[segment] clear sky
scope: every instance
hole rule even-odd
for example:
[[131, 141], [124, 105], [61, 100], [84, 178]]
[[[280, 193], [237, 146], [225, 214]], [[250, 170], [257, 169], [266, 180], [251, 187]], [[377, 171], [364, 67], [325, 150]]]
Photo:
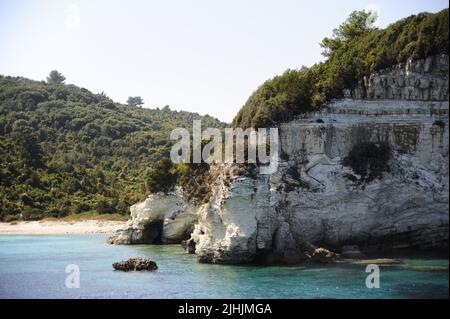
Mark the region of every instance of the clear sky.
[[309, 66], [321, 60], [319, 42], [344, 20], [351, 11], [376, 8], [379, 16], [378, 25], [383, 27], [401, 18], [424, 11], [436, 12], [449, 6], [447, 0], [329, 0], [163, 0], [159, 1], [115, 0], [56, 0], [0, 0], [0, 74], [43, 80], [51, 70], [56, 69], [65, 75], [68, 83], [72, 83], [98, 93], [103, 91], [114, 100], [124, 103], [128, 96], [142, 95], [146, 107], [152, 108], [170, 105], [172, 109], [193, 111], [214, 116], [229, 123], [252, 92], [267, 79], [281, 73], [288, 68], [298, 68], [304, 65]]

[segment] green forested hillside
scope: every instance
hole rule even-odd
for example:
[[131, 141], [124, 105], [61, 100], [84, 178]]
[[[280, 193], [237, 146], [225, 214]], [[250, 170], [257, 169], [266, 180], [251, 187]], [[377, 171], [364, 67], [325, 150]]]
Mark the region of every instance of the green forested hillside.
[[202, 118], [202, 125], [210, 127], [223, 127], [223, 123], [209, 116], [202, 117], [195, 113], [171, 111], [169, 107], [161, 109], [144, 109], [115, 103], [104, 94], [94, 94], [85, 89], [70, 85], [34, 81], [26, 79], [0, 76], [0, 219], [5, 220], [22, 219], [27, 220], [84, 213], [127, 213], [129, 206], [145, 196], [149, 188], [149, 177], [156, 162], [167, 156], [171, 145], [174, 141], [169, 141], [170, 131], [175, 127], [191, 128], [193, 118]]
[[309, 68], [304, 67], [298, 70], [290, 70], [265, 82], [250, 97], [233, 120], [233, 126], [250, 127], [264, 127], [278, 122], [291, 120], [294, 116], [313, 110], [333, 98], [340, 98], [344, 88], [351, 88], [355, 86], [358, 80], [376, 70], [407, 61], [407, 59], [421, 59], [433, 54], [448, 53], [449, 49], [449, 11], [446, 9], [435, 14], [423, 13], [406, 18], [396, 22], [384, 29], [376, 29], [369, 23], [371, 18], [369, 13], [354, 11], [348, 19], [334, 31], [332, 37], [324, 39], [321, 44], [324, 50], [323, 54], [327, 58], [324, 62], [316, 64]]

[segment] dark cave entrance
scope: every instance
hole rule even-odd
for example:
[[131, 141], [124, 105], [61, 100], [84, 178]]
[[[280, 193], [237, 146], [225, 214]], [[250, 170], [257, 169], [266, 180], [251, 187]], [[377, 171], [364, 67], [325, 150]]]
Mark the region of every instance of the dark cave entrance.
[[163, 220], [157, 220], [147, 223], [144, 227], [144, 228], [142, 232], [142, 236], [143, 240], [145, 243], [154, 244], [161, 244], [162, 240]]

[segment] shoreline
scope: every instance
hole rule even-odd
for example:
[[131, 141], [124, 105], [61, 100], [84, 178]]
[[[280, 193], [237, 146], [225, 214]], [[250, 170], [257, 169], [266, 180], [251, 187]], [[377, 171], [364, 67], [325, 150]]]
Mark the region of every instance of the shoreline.
[[[0, 222], [0, 236], [34, 236], [45, 235], [84, 235], [107, 234], [111, 234], [119, 229], [124, 228], [128, 221], [124, 220], [111, 220], [85, 219], [83, 220], [49, 220], [9, 222]], [[342, 263], [348, 263], [370, 261], [374, 263], [387, 265], [396, 264], [399, 259], [406, 258], [438, 258], [449, 259], [448, 250], [420, 250], [402, 249], [389, 252], [367, 253], [359, 257], [353, 258], [345, 258], [341, 261], [336, 262], [337, 264]]]
[[79, 221], [23, 221], [15, 223], [0, 222], [0, 235], [77, 235], [100, 234], [107, 234], [112, 233], [126, 224], [126, 221], [91, 220], [83, 220]]

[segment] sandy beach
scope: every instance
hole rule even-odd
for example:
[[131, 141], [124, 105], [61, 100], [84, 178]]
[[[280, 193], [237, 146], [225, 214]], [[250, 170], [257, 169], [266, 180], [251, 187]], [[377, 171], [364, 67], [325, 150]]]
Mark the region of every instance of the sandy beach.
[[65, 221], [41, 221], [19, 222], [14, 224], [8, 223], [0, 222], [0, 235], [56, 235], [79, 234], [92, 234], [111, 233], [125, 225], [126, 221], [113, 221], [91, 220], [86, 220], [82, 221], [73, 221], [69, 222]]

